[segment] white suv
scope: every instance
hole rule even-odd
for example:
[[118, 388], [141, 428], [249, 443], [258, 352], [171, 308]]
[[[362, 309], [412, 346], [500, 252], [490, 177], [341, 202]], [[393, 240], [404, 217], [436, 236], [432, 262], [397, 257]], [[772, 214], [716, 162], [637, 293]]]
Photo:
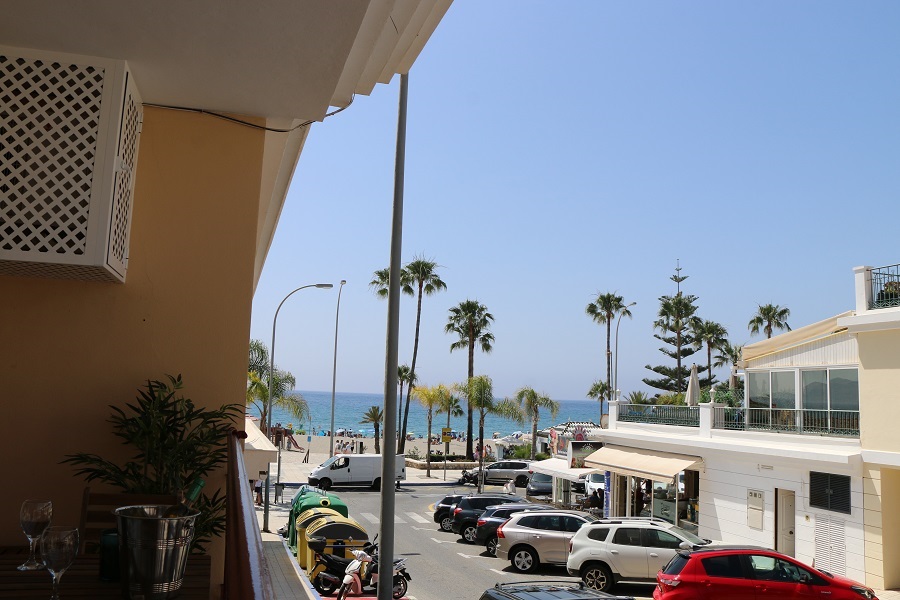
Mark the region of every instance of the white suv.
[[666, 565], [684, 543], [691, 547], [711, 543], [663, 520], [654, 518], [611, 518], [599, 520], [581, 527], [570, 541], [566, 567], [570, 575], [580, 576], [588, 587], [606, 592], [618, 581], [655, 582], [657, 572]]

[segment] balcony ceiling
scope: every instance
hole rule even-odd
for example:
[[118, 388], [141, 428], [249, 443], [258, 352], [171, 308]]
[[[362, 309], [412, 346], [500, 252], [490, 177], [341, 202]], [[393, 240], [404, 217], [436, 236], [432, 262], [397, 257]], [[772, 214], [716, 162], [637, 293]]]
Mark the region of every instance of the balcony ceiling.
[[369, 94], [377, 82], [387, 83], [394, 74], [407, 71], [448, 8], [452, 0], [268, 0], [262, 3], [243, 0], [78, 0], [6, 0], [0, 20], [0, 44], [5, 45], [127, 60], [145, 102], [196, 108], [278, 119], [322, 119], [329, 106], [345, 105], [354, 93]]

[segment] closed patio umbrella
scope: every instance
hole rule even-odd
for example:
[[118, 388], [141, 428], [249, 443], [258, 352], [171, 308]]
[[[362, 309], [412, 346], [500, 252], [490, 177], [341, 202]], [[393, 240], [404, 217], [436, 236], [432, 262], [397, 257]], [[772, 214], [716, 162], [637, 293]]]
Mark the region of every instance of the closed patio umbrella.
[[693, 363], [691, 370], [688, 384], [685, 396], [685, 401], [688, 406], [696, 406], [699, 404], [700, 396], [700, 386], [697, 365]]

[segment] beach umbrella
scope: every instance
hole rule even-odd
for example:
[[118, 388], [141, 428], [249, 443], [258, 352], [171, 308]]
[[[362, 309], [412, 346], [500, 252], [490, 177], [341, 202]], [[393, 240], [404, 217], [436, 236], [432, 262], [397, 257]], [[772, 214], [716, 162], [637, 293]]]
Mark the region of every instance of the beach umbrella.
[[685, 401], [688, 406], [696, 406], [699, 404], [700, 394], [700, 388], [697, 365], [694, 363], [691, 368], [689, 380], [685, 396]]

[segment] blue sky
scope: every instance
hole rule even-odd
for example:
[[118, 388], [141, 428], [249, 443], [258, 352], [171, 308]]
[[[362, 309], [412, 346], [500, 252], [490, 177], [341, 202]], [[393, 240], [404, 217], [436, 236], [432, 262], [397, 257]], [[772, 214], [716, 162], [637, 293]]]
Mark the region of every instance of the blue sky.
[[[618, 371], [621, 390], [654, 391], [641, 383], [647, 364], [671, 364], [652, 335], [660, 296], [673, 293], [676, 258], [688, 277], [682, 289], [699, 297], [699, 316], [725, 324], [733, 344], [756, 341], [746, 327], [758, 304], [774, 303], [790, 308], [793, 328], [854, 308], [853, 266], [900, 264], [897, 231], [900, 167], [900, 3], [888, 1], [632, 2], [549, 2], [456, 0], [410, 72], [403, 248], [403, 263], [419, 255], [435, 260], [449, 289], [424, 300], [417, 372], [424, 384], [451, 383], [466, 378], [466, 352], [448, 352], [454, 338], [443, 332], [449, 308], [468, 298], [483, 302], [494, 316], [494, 352], [475, 356], [475, 372], [492, 376], [497, 396], [527, 384], [558, 399], [583, 399], [593, 379], [605, 378], [605, 330], [583, 313], [598, 292], [615, 291], [636, 305], [620, 327]], [[254, 301], [251, 336], [270, 344], [274, 309], [289, 291], [307, 283], [348, 281], [341, 298], [337, 390], [349, 392], [383, 392], [387, 305], [367, 288], [374, 270], [388, 266], [399, 76], [339, 114], [313, 126], [298, 167]], [[303, 290], [286, 302], [277, 319], [276, 364], [296, 374], [299, 389], [331, 390], [336, 290]], [[401, 308], [400, 364], [411, 360], [416, 301], [404, 296]]]

